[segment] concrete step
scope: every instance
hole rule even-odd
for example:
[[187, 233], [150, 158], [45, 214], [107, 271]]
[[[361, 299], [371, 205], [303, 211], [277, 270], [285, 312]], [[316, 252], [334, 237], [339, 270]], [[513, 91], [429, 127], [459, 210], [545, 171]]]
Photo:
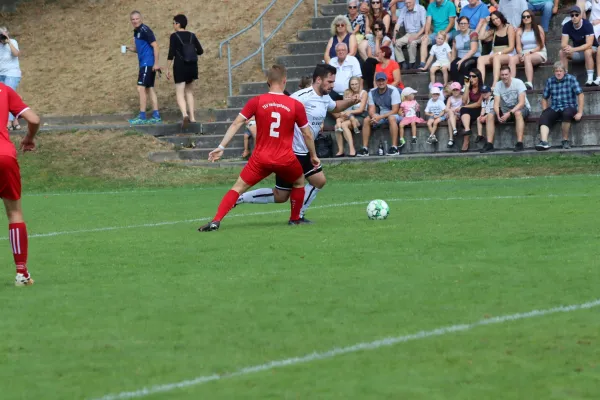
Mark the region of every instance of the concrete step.
[[331, 37], [331, 33], [329, 28], [324, 28], [320, 29], [316, 29], [302, 30], [298, 31], [298, 39], [302, 41], [321, 41], [325, 40], [328, 41]]
[[86, 125], [76, 124], [66, 125], [44, 126], [39, 131], [44, 132], [74, 131], [81, 130], [115, 130], [136, 131], [155, 136], [167, 136], [182, 133], [201, 133], [201, 124], [199, 123], [189, 124], [184, 131], [181, 128], [181, 124], [177, 123], [166, 124], [139, 125], [135, 125], [131, 126], [126, 124], [102, 124]]
[[287, 67], [311, 66], [313, 67], [317, 64], [322, 62], [324, 54], [324, 50], [321, 52], [313, 54], [292, 55], [280, 56], [276, 58], [278, 63]]
[[[573, 155], [584, 156], [592, 156], [600, 154], [600, 147], [592, 146], [577, 147], [566, 150], [558, 147], [553, 148], [546, 152], [540, 152], [530, 149], [516, 153], [511, 150], [497, 150], [493, 152], [482, 154], [474, 150], [464, 153], [441, 152], [439, 153], [424, 153], [404, 154], [399, 157], [392, 157], [386, 156], [380, 157], [376, 156], [364, 157], [346, 157], [321, 159], [322, 164], [326, 166], [331, 165], [374, 162], [397, 162], [401, 160], [405, 161], [428, 158], [433, 158], [437, 159], [446, 158], [469, 158], [513, 156], [546, 156], [549, 154]], [[216, 168], [223, 168], [242, 167], [247, 164], [247, 161], [240, 159], [225, 159], [219, 162], [211, 163], [203, 160], [182, 162], [178, 165], [189, 167]]]
[[[216, 148], [220, 143], [223, 138], [223, 135], [201, 135], [179, 134], [180, 135], [175, 135], [160, 137], [160, 140], [170, 143], [182, 148]], [[228, 147], [232, 147], [236, 148], [239, 147], [243, 148], [243, 136], [242, 132], [238, 132], [233, 138]]]
[[[235, 107], [237, 108], [233, 108], [219, 109], [214, 111], [215, 118], [214, 121], [233, 121], [239, 114], [241, 110], [241, 108]], [[202, 124], [205, 125], [205, 123]]]
[[308, 76], [312, 77], [315, 67], [316, 64], [314, 64], [309, 66], [287, 67], [287, 77], [288, 79], [299, 80], [304, 76]]
[[[247, 95], [251, 94], [253, 95], [265, 93], [268, 91], [268, 87], [265, 82], [248, 82], [240, 85], [240, 95]], [[287, 81], [286, 90], [291, 93], [297, 91], [299, 86], [299, 79], [291, 79]], [[243, 105], [232, 105], [228, 103], [228, 107], [243, 107]]]
[[310, 54], [315, 54], [319, 53], [324, 54], [327, 45], [328, 39], [327, 40], [317, 41], [309, 41], [288, 43], [288, 50], [291, 54], [295, 55]]
[[347, 5], [344, 3], [336, 3], [334, 4], [330, 4], [321, 6], [321, 14], [324, 16], [336, 16], [341, 14], [344, 15], [347, 13]]
[[319, 17], [313, 17], [311, 20], [311, 27], [314, 29], [330, 29], [331, 24], [334, 18], [334, 16], [321, 16]]
[[[436, 135], [440, 143], [432, 145], [426, 143], [429, 133], [425, 124], [418, 124], [417, 136], [418, 140], [417, 144], [410, 144], [410, 128], [405, 128], [406, 145], [401, 150], [401, 154], [428, 153], [448, 152], [453, 153], [459, 152], [463, 142], [463, 137], [459, 135], [455, 140], [453, 148], [447, 148], [449, 137], [449, 131], [446, 123], [438, 127]], [[600, 132], [596, 128], [600, 120], [600, 116], [584, 116], [581, 122], [572, 125], [570, 138], [572, 145], [576, 147], [591, 146], [600, 146]], [[513, 149], [516, 142], [514, 124], [503, 125], [496, 124], [496, 131], [494, 145], [496, 149]], [[524, 147], [533, 149], [539, 139], [538, 118], [529, 118], [525, 128]], [[373, 132], [369, 142], [369, 150], [372, 155], [376, 153], [380, 142], [388, 141], [388, 146], [392, 145], [388, 129], [378, 129]], [[551, 129], [550, 144], [554, 146], [561, 146], [561, 124], [557, 124]], [[475, 144], [476, 126], [472, 126], [473, 132], [470, 147], [471, 151], [477, 151], [483, 147], [483, 143]], [[359, 149], [362, 145], [362, 135], [353, 135], [355, 148]], [[337, 147], [334, 139], [334, 151], [337, 152]], [[345, 143], [345, 153], [348, 154], [348, 149]]]
[[[215, 147], [211, 147], [209, 148], [205, 148], [185, 149], [174, 151], [164, 151], [151, 153], [148, 158], [154, 162], [172, 162], [194, 160], [201, 160], [205, 161], [208, 159], [208, 155]], [[241, 159], [241, 155], [243, 151], [243, 147], [227, 147], [224, 152], [223, 158], [228, 159]]]
[[219, 121], [215, 122], [203, 123], [203, 132], [214, 135], [219, 135], [223, 136], [230, 125], [232, 123], [229, 121]]

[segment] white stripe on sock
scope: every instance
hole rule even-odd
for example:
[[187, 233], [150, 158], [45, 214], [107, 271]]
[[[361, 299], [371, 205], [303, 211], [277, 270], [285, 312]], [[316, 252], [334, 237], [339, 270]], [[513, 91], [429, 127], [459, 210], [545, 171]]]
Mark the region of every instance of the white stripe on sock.
[[15, 232], [16, 240], [16, 247], [17, 251], [15, 254], [21, 255], [20, 243], [19, 228], [16, 228]]

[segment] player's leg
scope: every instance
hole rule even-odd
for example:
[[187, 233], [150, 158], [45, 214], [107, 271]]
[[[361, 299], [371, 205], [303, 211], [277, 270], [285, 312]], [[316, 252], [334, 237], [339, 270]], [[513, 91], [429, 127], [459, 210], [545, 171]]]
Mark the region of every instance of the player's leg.
[[285, 181], [280, 175], [276, 175], [276, 184], [274, 188], [261, 188], [246, 192], [240, 195], [235, 205], [244, 204], [259, 204], [282, 203], [286, 202], [289, 199], [293, 184]]
[[0, 156], [0, 196], [3, 200], [9, 224], [9, 237], [17, 274], [15, 281], [16, 286], [24, 286], [31, 285], [35, 282], [31, 278], [27, 268], [28, 246], [28, 237], [26, 225], [23, 216], [20, 198], [21, 196], [21, 181], [19, 167], [15, 158], [4, 156]]
[[289, 223], [291, 225], [297, 225], [307, 223], [300, 216], [301, 210], [303, 206], [303, 201], [305, 197], [304, 178], [303, 166], [299, 157], [296, 157], [285, 165], [277, 166], [275, 170], [276, 174], [281, 177], [284, 181], [293, 182], [289, 195], [291, 206], [291, 213]]
[[265, 178], [272, 172], [270, 168], [262, 164], [252, 157], [246, 166], [245, 166], [233, 187], [228, 191], [222, 199], [218, 207], [217, 212], [211, 222], [198, 228], [199, 232], [219, 230], [221, 221], [235, 205], [241, 193], [245, 192], [251, 187]]
[[304, 201], [300, 215], [301, 219], [305, 220], [306, 222], [310, 222], [305, 219], [305, 214], [307, 210], [312, 203], [315, 199], [319, 191], [322, 190], [326, 183], [326, 178], [323, 171], [320, 165], [313, 174], [305, 174], [306, 179], [307, 177], [308, 183], [305, 187]]

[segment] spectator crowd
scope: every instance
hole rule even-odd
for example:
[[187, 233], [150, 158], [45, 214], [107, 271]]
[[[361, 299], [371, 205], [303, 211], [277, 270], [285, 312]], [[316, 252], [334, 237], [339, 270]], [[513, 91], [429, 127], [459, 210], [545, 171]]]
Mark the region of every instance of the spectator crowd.
[[[553, 63], [553, 75], [544, 85], [541, 116], [539, 122], [541, 140], [536, 146], [537, 150], [547, 150], [549, 127], [562, 120], [563, 148], [570, 148], [569, 135], [570, 124], [581, 119], [583, 111], [583, 91], [577, 79], [568, 72], [569, 63], [585, 65], [586, 77], [585, 86], [600, 86], [600, 54], [597, 49], [600, 32], [600, 2], [580, 2], [568, 9], [568, 17], [563, 21], [560, 48], [557, 54], [550, 54], [546, 45], [551, 20], [558, 11], [558, 0], [492, 0], [488, 5], [479, 0], [431, 0], [425, 6], [414, 0], [347, 0], [347, 14], [335, 16], [331, 25], [331, 37], [325, 50], [324, 61], [335, 67], [337, 71], [332, 99], [337, 100], [364, 92], [365, 101], [344, 112], [334, 115], [339, 157], [344, 155], [343, 140], [347, 140], [350, 156], [370, 156], [369, 141], [374, 129], [388, 127], [390, 134], [390, 146], [383, 151], [388, 155], [397, 155], [406, 143], [405, 129], [409, 130], [409, 141], [418, 143], [417, 124], [425, 122], [429, 132], [426, 144], [438, 144], [437, 131], [443, 121], [447, 126], [449, 139], [446, 146], [452, 148], [458, 135], [464, 136], [461, 151], [468, 151], [473, 128], [478, 131], [474, 142], [484, 144], [481, 152], [493, 151], [495, 127], [500, 124], [515, 123], [515, 151], [522, 151], [526, 120], [532, 111], [526, 92], [534, 89], [535, 68], [542, 64]], [[412, 73], [428, 73], [430, 82], [428, 93], [420, 94], [402, 79], [408, 69]], [[362, 147], [355, 147], [352, 136], [362, 131]], [[518, 68], [524, 68], [525, 81], [516, 77]], [[425, 102], [424, 94], [429, 97], [422, 113], [419, 101]], [[592, 11], [587, 19], [586, 9]], [[486, 86], [486, 76], [491, 84]]]

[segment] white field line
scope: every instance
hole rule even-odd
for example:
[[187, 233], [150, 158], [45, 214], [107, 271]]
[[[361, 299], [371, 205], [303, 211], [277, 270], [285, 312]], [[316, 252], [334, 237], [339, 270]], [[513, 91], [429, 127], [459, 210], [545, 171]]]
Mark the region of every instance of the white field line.
[[[353, 182], [336, 182], [335, 186], [350, 186], [354, 187], [358, 186], [381, 185], [425, 184], [434, 183], [480, 182], [492, 180], [497, 181], [529, 180], [542, 179], [575, 178], [579, 178], [583, 177], [590, 178], [599, 178], [600, 174], [576, 174], [574, 175], [559, 175], [537, 176], [510, 177], [502, 178], [476, 178], [454, 179], [426, 180], [381, 181]], [[219, 186], [189, 187], [178, 187], [151, 189], [115, 190], [109, 191], [76, 191], [48, 193], [25, 193], [22, 197], [49, 197], [79, 195], [87, 195], [91, 196], [102, 195], [121, 195], [134, 194], [157, 193], [179, 191], [198, 191], [223, 190], [227, 185]]]
[[364, 342], [346, 347], [339, 347], [323, 352], [316, 352], [299, 357], [289, 358], [243, 368], [231, 373], [220, 375], [215, 374], [202, 376], [189, 380], [166, 384], [152, 386], [133, 391], [110, 394], [94, 400], [117, 400], [139, 398], [159, 393], [169, 392], [174, 390], [203, 384], [209, 382], [227, 379], [273, 369], [327, 359], [342, 355], [362, 351], [373, 350], [402, 343], [455, 333], [467, 331], [482, 326], [498, 324], [559, 313], [566, 313], [600, 306], [600, 298], [593, 301], [581, 304], [538, 310], [484, 319], [468, 324], [460, 324], [443, 327], [427, 331], [422, 331], [408, 335], [385, 338], [369, 342]]
[[[547, 198], [576, 197], [595, 197], [600, 196], [600, 193], [596, 194], [555, 194], [533, 195], [493, 196], [488, 196], [440, 197], [402, 198], [385, 199], [386, 202], [415, 201], [466, 201], [489, 200], [524, 199]], [[204, 221], [208, 221], [212, 217], [205, 217], [201, 218], [140, 224], [120, 226], [114, 226], [86, 229], [66, 231], [60, 231], [36, 234], [30, 234], [28, 238], [39, 238], [78, 234], [112, 231], [125, 229], [148, 228]], [[281, 209], [277, 210], [261, 212], [228, 215], [227, 219], [234, 218], [276, 214], [289, 212], [289, 209]], [[359, 205], [366, 205], [369, 201], [356, 201], [354, 202], [337, 203], [311, 207], [310, 210]], [[6, 241], [9, 237], [0, 237], [0, 241]]]

